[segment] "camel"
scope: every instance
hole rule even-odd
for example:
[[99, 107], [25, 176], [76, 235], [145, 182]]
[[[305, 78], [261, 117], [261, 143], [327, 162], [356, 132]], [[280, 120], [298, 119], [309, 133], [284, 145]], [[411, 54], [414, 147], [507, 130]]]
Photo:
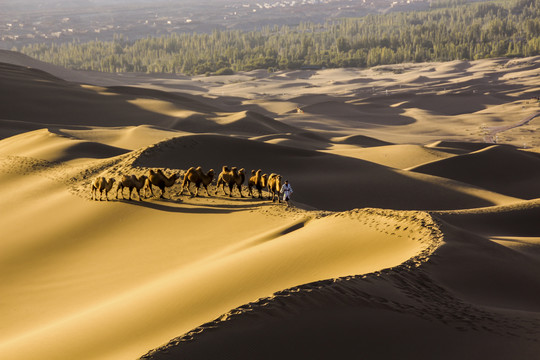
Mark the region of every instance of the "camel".
[[134, 175], [128, 176], [130, 175], [123, 175], [118, 185], [117, 192], [117, 199], [118, 197], [118, 191], [123, 197], [123, 191], [126, 186], [129, 190], [128, 200], [132, 200], [132, 192], [134, 188], [139, 196], [139, 200], [143, 200], [142, 191], [146, 184], [147, 176], [143, 175], [138, 178]]
[[277, 196], [278, 203], [280, 203], [281, 202], [280, 197], [280, 192], [282, 185], [282, 176], [277, 174], [272, 173], [269, 177], [268, 180], [268, 190], [270, 193], [272, 201], [275, 202], [275, 197]]
[[250, 195], [254, 198], [255, 198], [255, 196], [252, 191], [253, 186], [254, 188], [258, 190], [259, 194], [259, 198], [261, 199], [263, 198], [262, 194], [262, 190], [265, 186], [266, 180], [266, 173], [265, 175], [261, 175], [261, 169], [257, 170], [258, 171], [252, 170], [251, 172], [252, 176], [250, 178], [248, 182], [248, 190]]
[[243, 196], [241, 189], [242, 185], [245, 180], [245, 169], [236, 170], [238, 169], [236, 167], [232, 167], [230, 171], [227, 166], [223, 166], [222, 171], [219, 175], [216, 187], [216, 196], [220, 185], [222, 186], [222, 190], [226, 196], [225, 185], [229, 187], [230, 192], [229, 193], [229, 197], [232, 197], [232, 191], [235, 184], [242, 198]]
[[[198, 196], [199, 190], [201, 183], [205, 189], [208, 196], [211, 196], [207, 188], [212, 182], [215, 174], [214, 170], [210, 169], [207, 174], [205, 174], [200, 166], [196, 168], [193, 167], [189, 168], [184, 176], [184, 179], [182, 184], [181, 195], [186, 187], [191, 196]], [[191, 192], [189, 188], [190, 183], [194, 183], [196, 187], [196, 191], [194, 195]]]
[[180, 176], [175, 173], [168, 177], [165, 175], [161, 169], [159, 169], [156, 171], [150, 169], [148, 173], [148, 177], [146, 181], [146, 185], [150, 190], [153, 197], [154, 193], [151, 185], [157, 186], [161, 190], [161, 194], [160, 198], [166, 199], [164, 196], [165, 192], [165, 188], [173, 186], [176, 181]]
[[96, 200], [96, 191], [99, 191], [99, 197], [97, 200], [101, 201], [103, 193], [104, 191], [106, 196], [106, 200], [108, 201], [108, 193], [112, 188], [115, 181], [115, 179], [113, 178], [107, 180], [105, 177], [98, 177], [93, 181], [91, 186], [92, 190], [92, 200]]
[[261, 190], [267, 187], [268, 181], [268, 174], [263, 174], [261, 177], [261, 186], [262, 186]]

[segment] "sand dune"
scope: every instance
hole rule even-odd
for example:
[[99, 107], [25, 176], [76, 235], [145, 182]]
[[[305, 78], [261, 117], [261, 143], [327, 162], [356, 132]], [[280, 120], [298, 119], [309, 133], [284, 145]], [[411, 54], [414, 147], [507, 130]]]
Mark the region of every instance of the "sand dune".
[[[351, 358], [454, 359], [459, 358], [532, 359], [540, 352], [540, 298], [539, 157], [538, 118], [499, 134], [499, 144], [484, 143], [485, 128], [514, 124], [538, 110], [538, 103], [530, 98], [540, 90], [536, 75], [540, 57], [383, 66], [371, 69], [335, 69], [270, 73], [262, 70], [222, 77], [190, 77], [181, 75], [109, 74], [68, 71], [10, 52], [0, 51], [0, 206], [3, 210], [0, 231], [0, 355], [12, 359], [190, 359]], [[215, 181], [199, 198], [182, 193], [181, 180], [187, 169], [196, 165], [219, 172], [224, 165], [283, 175], [294, 187], [292, 206], [248, 197], [244, 183], [243, 197], [215, 195]], [[120, 179], [122, 174], [146, 175], [151, 168], [181, 176], [166, 192], [163, 200], [157, 186], [153, 197], [117, 200], [114, 185], [107, 201], [91, 201], [90, 183], [97, 177]]]
[[521, 151], [512, 147], [494, 145], [471, 153], [433, 162], [409, 169], [413, 171], [450, 178], [504, 194], [525, 199], [531, 199], [540, 197], [540, 190], [535, 186], [540, 180], [540, 158], [537, 154]]
[[431, 149], [432, 148], [416, 145], [388, 145], [382, 146], [377, 146], [360, 149], [355, 146], [349, 146], [335, 147], [330, 150], [333, 153], [365, 160], [383, 165], [400, 169], [406, 169], [418, 165], [454, 156], [452, 153]]
[[47, 129], [41, 129], [10, 137], [0, 143], [0, 150], [3, 154], [36, 158], [53, 162], [58, 161], [59, 162], [82, 158], [107, 158], [116, 156], [128, 152], [126, 150], [99, 143], [77, 140], [68, 137]]

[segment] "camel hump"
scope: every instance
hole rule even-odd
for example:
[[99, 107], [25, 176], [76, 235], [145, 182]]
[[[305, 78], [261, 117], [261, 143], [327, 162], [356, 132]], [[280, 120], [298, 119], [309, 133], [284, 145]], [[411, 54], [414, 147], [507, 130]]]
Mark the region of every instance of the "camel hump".
[[203, 171], [203, 170], [201, 166], [199, 166], [195, 169], [198, 171]]

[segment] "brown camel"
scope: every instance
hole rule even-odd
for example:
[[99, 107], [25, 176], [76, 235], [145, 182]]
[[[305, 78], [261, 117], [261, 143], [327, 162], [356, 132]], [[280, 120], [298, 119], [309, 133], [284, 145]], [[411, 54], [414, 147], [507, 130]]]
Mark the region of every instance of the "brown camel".
[[280, 192], [282, 185], [282, 176], [277, 174], [272, 173], [269, 177], [268, 180], [268, 190], [270, 193], [271, 198], [273, 202], [275, 202], [275, 198], [276, 196], [279, 204], [281, 202], [280, 197]]
[[115, 179], [113, 178], [107, 180], [105, 177], [98, 177], [93, 181], [91, 186], [92, 190], [92, 200], [96, 200], [96, 191], [99, 191], [99, 197], [97, 200], [101, 201], [103, 194], [104, 191], [107, 202], [109, 200], [108, 197], [108, 193], [112, 188], [115, 181]]
[[248, 191], [250, 195], [254, 198], [255, 198], [255, 196], [252, 191], [253, 187], [258, 190], [259, 194], [258, 198], [262, 199], [263, 198], [262, 193], [262, 189], [264, 188], [265, 184], [266, 181], [261, 174], [262, 172], [260, 168], [259, 170], [255, 171], [256, 170], [252, 170], [251, 174], [252, 174], [248, 182]]
[[[191, 196], [198, 196], [200, 185], [202, 184], [205, 189], [208, 196], [211, 196], [207, 188], [212, 182], [215, 174], [214, 170], [210, 169], [206, 175], [203, 171], [201, 166], [195, 168], [193, 167], [189, 168], [184, 176], [184, 179], [182, 185], [181, 195], [186, 187]], [[196, 187], [196, 191], [195, 194], [192, 194], [189, 188], [189, 184], [194, 183]]]
[[243, 168], [238, 171], [236, 167], [232, 167], [230, 170], [227, 166], [223, 166], [222, 171], [219, 175], [216, 187], [216, 196], [220, 185], [222, 186], [222, 190], [226, 196], [227, 194], [225, 190], [225, 185], [229, 186], [229, 197], [232, 197], [232, 193], [234, 185], [236, 185], [241, 197], [243, 196], [241, 189], [242, 185], [245, 180], [245, 171]]
[[150, 169], [148, 173], [148, 177], [146, 181], [146, 185], [150, 190], [153, 197], [154, 193], [151, 185], [153, 185], [161, 189], [161, 194], [160, 198], [165, 198], [164, 196], [166, 187], [170, 187], [174, 185], [176, 181], [180, 177], [176, 172], [169, 177], [166, 176], [160, 168], [156, 171]]
[[128, 200], [132, 200], [132, 192], [134, 188], [139, 196], [139, 200], [143, 200], [142, 192], [146, 184], [147, 176], [142, 175], [138, 178], [134, 175], [123, 175], [121, 180], [118, 185], [117, 192], [117, 199], [118, 197], [118, 192], [120, 192], [120, 196], [121, 194], [124, 199], [123, 192], [124, 188], [129, 188], [129, 193]]

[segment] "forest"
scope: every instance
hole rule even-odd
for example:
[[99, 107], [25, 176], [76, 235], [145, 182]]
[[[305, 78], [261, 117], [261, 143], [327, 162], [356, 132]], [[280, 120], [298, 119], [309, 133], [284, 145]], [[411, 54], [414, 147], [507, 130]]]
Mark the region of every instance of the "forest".
[[474, 60], [493, 57], [526, 57], [540, 54], [540, 0], [520, 0], [468, 3], [458, 0], [441, 0], [429, 10], [420, 12], [399, 12], [328, 21], [324, 24], [302, 23], [295, 27], [285, 26], [266, 27], [255, 31], [214, 31], [210, 33], [175, 33], [159, 37], [150, 37], [134, 41], [117, 35], [113, 41], [74, 42], [65, 44], [32, 44], [16, 50], [40, 60], [73, 69], [107, 72], [181, 73], [189, 75], [202, 74], [212, 74], [223, 75], [256, 69], [281, 70], [306, 67], [327, 68], [350, 67], [370, 67], [378, 65], [413, 62], [464, 60]]

